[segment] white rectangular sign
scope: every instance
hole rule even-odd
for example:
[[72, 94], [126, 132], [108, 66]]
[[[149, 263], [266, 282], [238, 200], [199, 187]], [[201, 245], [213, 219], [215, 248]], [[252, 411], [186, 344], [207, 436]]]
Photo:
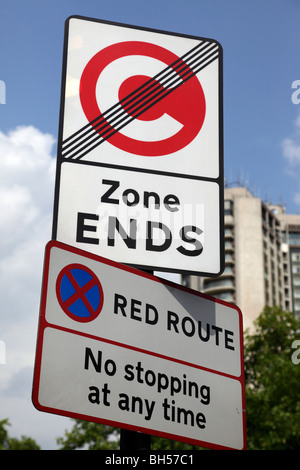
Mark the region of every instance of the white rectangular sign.
[[245, 407], [243, 365], [242, 315], [238, 308], [181, 286], [60, 243], [52, 240], [46, 247], [43, 285], [33, 395], [33, 403], [40, 410], [111, 424], [215, 448], [245, 448]]
[[60, 183], [60, 214], [57, 225], [57, 239], [62, 242], [125, 264], [131, 264], [135, 256], [135, 267], [141, 267], [153, 270], [163, 268], [177, 272], [185, 271], [187, 264], [190, 269], [190, 273], [197, 272], [200, 265], [203, 272], [211, 272], [218, 273], [221, 260], [219, 251], [214, 248], [219, 245], [219, 236], [220, 232], [219, 219], [215, 219], [212, 214], [219, 213], [219, 186], [215, 183], [190, 179], [189, 185], [178, 185], [175, 177], [160, 175], [145, 175], [141, 180], [136, 172], [110, 168], [101, 168], [88, 165], [78, 165], [67, 162], [62, 166]]
[[122, 427], [206, 447], [236, 449], [240, 450], [244, 447], [243, 424], [244, 416], [241, 385], [239, 381], [220, 375], [114, 344], [65, 331], [58, 328], [46, 327], [44, 332], [38, 381], [39, 390], [34, 399], [35, 406], [42, 411], [66, 415], [79, 419], [100, 422], [117, 427]]
[[[76, 247], [128, 264], [146, 269], [218, 275], [223, 271], [223, 136], [222, 113], [222, 48], [216, 40], [159, 31], [72, 16], [66, 23], [60, 122], [53, 229], [53, 238]], [[87, 225], [87, 232], [96, 232], [94, 236], [78, 235], [78, 224], [80, 232]], [[152, 244], [155, 231], [160, 240]]]

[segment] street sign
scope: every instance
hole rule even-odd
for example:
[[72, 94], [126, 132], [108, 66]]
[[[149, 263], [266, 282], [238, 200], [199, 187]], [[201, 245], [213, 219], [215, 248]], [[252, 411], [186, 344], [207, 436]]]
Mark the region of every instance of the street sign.
[[207, 275], [219, 275], [223, 270], [223, 143], [222, 110], [222, 47], [214, 40], [135, 27], [80, 17], [70, 17], [66, 23], [60, 122], [53, 229], [53, 239], [126, 264], [150, 270], [185, 272]]
[[245, 449], [245, 412], [242, 315], [237, 307], [184, 287], [52, 240], [46, 248], [42, 294], [33, 391], [33, 403], [39, 410], [139, 431], [216, 449]]

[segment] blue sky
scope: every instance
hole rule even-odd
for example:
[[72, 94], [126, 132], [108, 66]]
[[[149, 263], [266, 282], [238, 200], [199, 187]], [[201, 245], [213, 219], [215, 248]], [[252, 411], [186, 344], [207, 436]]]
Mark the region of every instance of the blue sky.
[[225, 175], [230, 182], [240, 177], [248, 180], [253, 191], [263, 199], [269, 199], [276, 203], [281, 201], [285, 203], [289, 212], [298, 212], [299, 206], [294, 199], [299, 190], [297, 181], [290, 174], [288, 161], [283, 157], [283, 139], [293, 138], [296, 131], [294, 122], [300, 109], [291, 100], [293, 81], [300, 78], [299, 63], [297, 52], [300, 37], [299, 24], [300, 6], [298, 0], [265, 0], [261, 1], [215, 0], [154, 0], [150, 2], [129, 0], [93, 1], [4, 1], [1, 8], [0, 33], [2, 49], [1, 58], [0, 79], [5, 81], [7, 93], [6, 106], [0, 107], [0, 128], [4, 133], [19, 125], [32, 125], [43, 131], [57, 137], [64, 22], [67, 17], [74, 14], [188, 34], [214, 38], [222, 44], [224, 51], [224, 119]]
[[6, 364], [0, 364], [0, 419], [8, 417], [12, 422], [11, 435], [31, 435], [45, 448], [55, 448], [55, 438], [62, 435], [69, 424], [69, 419], [40, 413], [33, 409], [30, 399], [44, 246], [51, 237], [52, 210], [61, 80], [64, 22], [70, 15], [78, 15], [190, 35], [212, 38], [220, 42], [224, 51], [224, 157], [226, 178], [230, 183], [239, 179], [247, 181], [253, 192], [264, 200], [285, 204], [289, 213], [300, 213], [300, 105], [292, 102], [293, 82], [300, 79], [300, 59], [299, 55], [300, 33], [300, 4], [298, 0], [151, 0], [84, 0], [1, 0], [0, 13], [0, 79], [5, 83], [6, 91], [5, 104], [0, 104], [0, 199], [2, 240], [0, 248], [0, 294], [2, 303], [0, 329], [0, 340], [6, 344]]

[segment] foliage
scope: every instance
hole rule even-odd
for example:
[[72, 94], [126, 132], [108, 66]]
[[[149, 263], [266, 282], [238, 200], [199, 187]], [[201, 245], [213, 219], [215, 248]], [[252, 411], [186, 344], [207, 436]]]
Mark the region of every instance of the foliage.
[[8, 419], [0, 420], [0, 450], [40, 450], [40, 448], [37, 444], [32, 438], [25, 436], [21, 436], [21, 439], [9, 437], [6, 427], [10, 425]]
[[72, 450], [84, 448], [90, 450], [115, 450], [119, 449], [119, 430], [110, 426], [102, 425], [91, 422], [78, 420], [74, 420], [75, 424], [70, 432], [66, 431], [65, 434], [65, 438], [57, 438], [57, 442], [60, 447], [60, 450]]
[[[89, 450], [119, 450], [120, 446], [120, 438], [119, 429], [112, 427], [91, 422], [78, 420], [74, 419], [75, 424], [70, 432], [65, 431], [65, 437], [56, 439], [60, 450], [70, 450], [81, 449], [83, 448]], [[151, 441], [151, 450], [186, 450], [199, 449], [197, 447], [187, 444], [158, 437], [152, 436]]]
[[151, 449], [154, 450], [187, 450], [185, 451], [194, 450], [201, 450], [201, 448], [193, 445], [182, 442], [170, 440], [168, 439], [156, 437], [152, 436]]
[[248, 449], [267, 450], [300, 450], [300, 367], [293, 363], [291, 358], [293, 353], [292, 345], [294, 340], [300, 337], [300, 324], [291, 313], [282, 311], [277, 307], [266, 307], [255, 322], [256, 329], [254, 334], [246, 333], [245, 338], [245, 370]]

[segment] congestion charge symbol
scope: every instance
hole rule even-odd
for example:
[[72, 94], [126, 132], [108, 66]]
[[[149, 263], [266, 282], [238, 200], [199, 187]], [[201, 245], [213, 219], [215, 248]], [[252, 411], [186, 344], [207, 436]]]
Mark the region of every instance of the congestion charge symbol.
[[[81, 106], [87, 119], [91, 124], [95, 124], [95, 129], [103, 140], [126, 152], [137, 155], [155, 157], [177, 152], [193, 141], [201, 129], [206, 115], [206, 99], [200, 82], [187, 63], [175, 54], [159, 45], [140, 41], [126, 41], [109, 45], [98, 52], [90, 59], [82, 73], [79, 90]], [[172, 78], [163, 79], [166, 88], [154, 77], [139, 75], [131, 76], [129, 68], [129, 77], [123, 82], [118, 91], [119, 103], [124, 109], [123, 116], [127, 116], [144, 121], [152, 121], [157, 120], [166, 113], [181, 124], [180, 129], [172, 136], [159, 140], [137, 140], [119, 132], [125, 123], [118, 113], [117, 127], [113, 126], [116, 118], [109, 119], [103, 116], [113, 116], [117, 112], [107, 113], [104, 109], [100, 110], [96, 92], [98, 80], [103, 71], [114, 61], [129, 56], [145, 56], [158, 60], [166, 65]], [[185, 86], [178, 86], [178, 80]], [[88, 150], [89, 143], [83, 148]], [[164, 74], [163, 69], [159, 75]], [[127, 107], [123, 103], [127, 101]]]
[[56, 288], [56, 293], [58, 301], [63, 311], [72, 319], [79, 322], [89, 322], [93, 320], [98, 316], [102, 309], [104, 299], [102, 286], [98, 278], [92, 270], [80, 264], [70, 264], [62, 269], [57, 277]]

